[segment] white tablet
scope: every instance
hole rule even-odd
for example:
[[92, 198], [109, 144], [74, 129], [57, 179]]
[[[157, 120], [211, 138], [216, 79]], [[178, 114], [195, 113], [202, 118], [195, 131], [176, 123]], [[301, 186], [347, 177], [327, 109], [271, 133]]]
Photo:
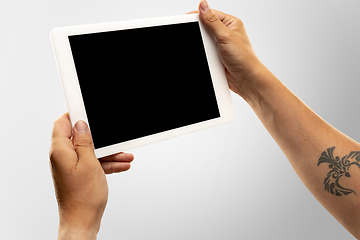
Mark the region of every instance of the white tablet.
[[234, 114], [229, 89], [223, 66], [219, 59], [213, 37], [209, 35], [202, 25], [197, 14], [187, 15], [76, 26], [56, 28], [51, 32], [51, 38], [70, 118], [73, 125], [80, 119], [88, 123], [92, 136], [97, 157], [102, 157], [158, 141], [228, 122], [234, 120]]

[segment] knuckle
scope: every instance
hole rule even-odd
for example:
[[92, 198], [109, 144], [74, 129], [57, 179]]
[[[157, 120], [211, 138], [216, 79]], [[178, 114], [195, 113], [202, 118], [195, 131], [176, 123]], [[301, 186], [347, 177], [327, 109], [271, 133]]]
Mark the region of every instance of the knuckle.
[[108, 163], [107, 172], [109, 174], [111, 174], [115, 172], [113, 166], [114, 165], [110, 163], [109, 165]]
[[62, 122], [60, 118], [58, 120], [57, 118], [54, 122], [52, 132], [52, 138], [56, 137], [57, 133], [59, 130], [60, 128], [61, 130]]
[[233, 36], [233, 32], [229, 31], [224, 31], [222, 35], [222, 38], [225, 40], [229, 41]]
[[54, 149], [52, 147], [49, 152], [49, 157], [50, 161], [54, 161], [53, 160], [56, 155], [56, 153]]
[[49, 158], [51, 162], [56, 162], [57, 160], [58, 159], [62, 159], [65, 154], [66, 150], [65, 149], [60, 147], [52, 146], [50, 149], [49, 154]]
[[212, 16], [211, 14], [210, 18], [209, 16], [207, 20], [212, 23], [220, 20], [219, 19], [214, 13]]
[[237, 18], [236, 21], [237, 25], [240, 27], [244, 27], [244, 23], [241, 19]]
[[232, 32], [228, 31], [225, 31], [223, 32], [217, 36], [217, 39], [218, 43], [223, 44], [229, 44], [227, 43], [231, 42], [231, 40], [233, 36], [232, 37]]
[[77, 148], [87, 148], [92, 147], [92, 141], [90, 139], [84, 138], [80, 138], [82, 139], [76, 139], [78, 140], [74, 141], [74, 147]]
[[102, 165], [103, 170], [105, 173], [106, 174], [110, 174], [114, 173], [114, 170], [111, 162], [101, 162], [101, 167]]

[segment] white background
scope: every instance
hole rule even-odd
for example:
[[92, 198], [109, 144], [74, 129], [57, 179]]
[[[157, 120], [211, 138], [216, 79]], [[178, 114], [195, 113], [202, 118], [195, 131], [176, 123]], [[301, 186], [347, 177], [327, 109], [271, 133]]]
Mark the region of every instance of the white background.
[[[132, 150], [135, 157], [132, 169], [125, 173], [108, 176], [110, 191], [109, 198], [98, 239], [155, 240], [201, 239], [354, 239], [351, 235], [321, 206], [303, 185], [280, 150], [252, 111], [240, 97], [232, 95], [237, 119], [232, 123]], [[0, 4], [0, 110], [0, 151], [1, 155], [0, 176], [0, 239], [56, 239], [58, 224], [57, 206], [48, 161], [48, 154], [53, 121], [65, 112], [66, 108], [50, 42], [49, 34], [53, 27], [184, 14], [197, 8], [198, 1], [104, 0], [100, 1], [70, 0], [55, 1], [49, 0], [15, 0]], [[241, 0], [211, 0], [212, 7], [236, 16], [243, 20], [256, 53], [269, 69], [318, 114], [334, 126], [356, 140], [360, 140], [359, 114], [360, 104], [360, 4], [359, 0], [302, 0]]]

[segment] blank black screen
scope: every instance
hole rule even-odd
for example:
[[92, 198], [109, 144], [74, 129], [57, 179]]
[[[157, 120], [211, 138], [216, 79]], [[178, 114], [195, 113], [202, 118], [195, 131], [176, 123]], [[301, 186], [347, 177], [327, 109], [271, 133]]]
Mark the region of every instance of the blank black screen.
[[209, 70], [198, 22], [176, 24], [79, 35], [69, 36], [70, 45], [89, 123], [91, 130], [95, 148], [100, 148], [145, 136], [220, 117], [219, 111]]

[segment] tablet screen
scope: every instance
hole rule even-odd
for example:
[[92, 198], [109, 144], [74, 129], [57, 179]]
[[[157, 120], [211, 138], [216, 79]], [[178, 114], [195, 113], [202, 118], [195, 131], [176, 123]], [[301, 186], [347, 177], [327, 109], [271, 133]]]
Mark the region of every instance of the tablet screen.
[[69, 40], [86, 112], [94, 143], [95, 149], [186, 126], [220, 117], [219, 111], [198, 22], [182, 23], [140, 28], [69, 36]]

